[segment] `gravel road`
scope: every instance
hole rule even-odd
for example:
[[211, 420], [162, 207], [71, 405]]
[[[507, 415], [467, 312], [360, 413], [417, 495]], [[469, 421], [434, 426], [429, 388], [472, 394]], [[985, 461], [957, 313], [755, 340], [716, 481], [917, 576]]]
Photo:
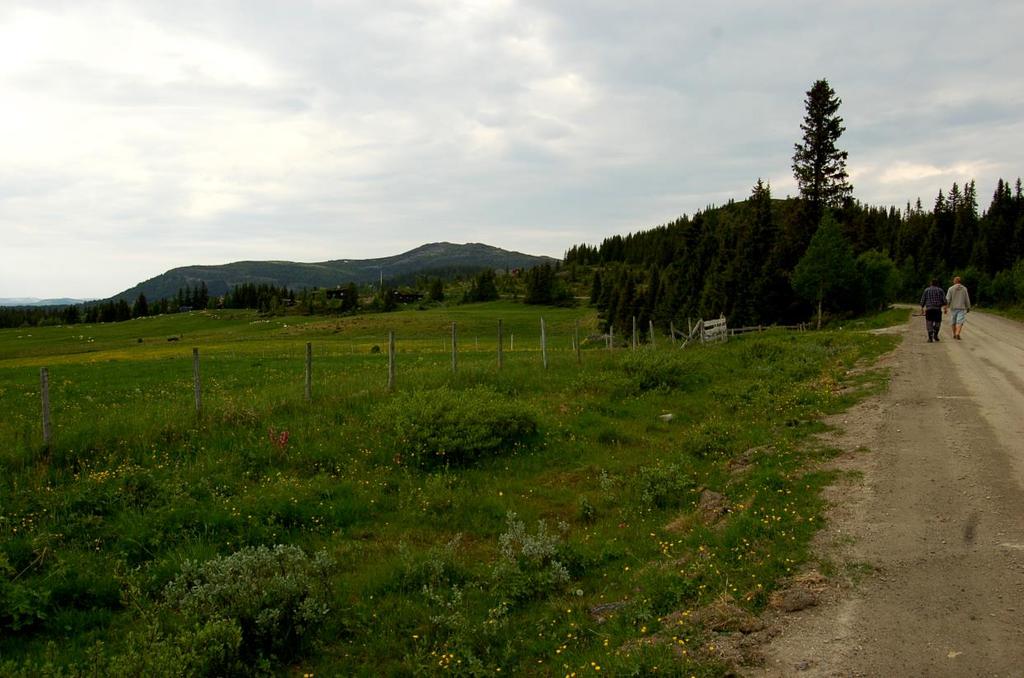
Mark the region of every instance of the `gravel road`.
[[777, 635], [763, 650], [765, 666], [745, 672], [751, 676], [1024, 676], [1024, 325], [975, 310], [969, 314], [961, 342], [952, 340], [947, 317], [940, 343], [928, 344], [923, 318], [915, 317], [898, 331], [905, 335], [900, 346], [882, 362], [892, 370], [891, 386], [885, 394], [871, 398], [831, 422], [840, 430], [833, 443], [846, 451], [835, 463], [845, 479], [829, 489], [830, 521], [818, 540], [819, 553], [837, 565], [821, 605], [775, 619]]

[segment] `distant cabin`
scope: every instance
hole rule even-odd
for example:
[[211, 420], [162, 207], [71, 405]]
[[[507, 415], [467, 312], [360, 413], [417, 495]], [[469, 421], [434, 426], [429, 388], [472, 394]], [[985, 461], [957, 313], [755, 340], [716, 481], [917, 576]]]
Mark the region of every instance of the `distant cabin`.
[[397, 303], [410, 303], [419, 302], [425, 296], [421, 293], [415, 292], [404, 292], [396, 291], [392, 293], [393, 300]]

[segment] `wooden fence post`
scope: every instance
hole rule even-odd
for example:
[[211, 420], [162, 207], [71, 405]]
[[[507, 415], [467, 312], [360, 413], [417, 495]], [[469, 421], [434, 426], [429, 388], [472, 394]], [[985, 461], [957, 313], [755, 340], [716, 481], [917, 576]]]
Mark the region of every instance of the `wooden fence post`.
[[638, 345], [637, 336], [637, 325], [636, 318], [634, 315], [632, 318], [632, 337], [631, 350], [636, 350]]
[[499, 371], [503, 366], [503, 322], [501, 318], [498, 321], [498, 337], [497, 335], [498, 342], [497, 349], [498, 367]]
[[41, 405], [42, 425], [43, 445], [48, 449], [51, 443], [52, 432], [51, 431], [48, 368], [42, 367], [40, 371]]
[[541, 346], [543, 368], [548, 369], [548, 359], [546, 347], [546, 330], [545, 323], [543, 318], [540, 319], [541, 333]]
[[655, 348], [655, 330], [653, 320], [649, 320], [649, 332], [650, 338], [651, 348]]
[[200, 371], [199, 352], [199, 348], [193, 348], [193, 364], [194, 394], [195, 410], [197, 418], [201, 415], [202, 403]]
[[674, 327], [674, 322], [670, 322], [670, 334], [672, 341], [673, 348], [677, 345], [676, 331]]
[[574, 346], [576, 355], [577, 365], [581, 364], [581, 353], [579, 333], [579, 320], [576, 320], [574, 326]]
[[610, 326], [609, 330], [608, 341], [608, 346], [609, 352], [613, 352], [614, 340], [614, 327]]
[[457, 370], [457, 333], [456, 324], [453, 320], [451, 327], [451, 364], [453, 373]]
[[311, 342], [306, 342], [305, 379], [305, 398], [307, 402], [311, 402], [312, 362], [312, 346]]
[[393, 391], [395, 387], [395, 341], [394, 332], [392, 329], [388, 334], [388, 391]]

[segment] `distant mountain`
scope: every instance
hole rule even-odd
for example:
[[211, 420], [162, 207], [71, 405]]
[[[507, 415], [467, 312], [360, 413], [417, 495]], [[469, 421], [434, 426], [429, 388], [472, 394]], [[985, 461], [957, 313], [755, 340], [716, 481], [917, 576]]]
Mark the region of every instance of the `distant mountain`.
[[235, 286], [244, 283], [269, 284], [295, 289], [319, 287], [331, 288], [350, 282], [361, 284], [377, 281], [383, 273], [384, 280], [405, 279], [417, 273], [440, 269], [527, 268], [558, 261], [550, 257], [529, 255], [478, 243], [458, 244], [442, 242], [424, 245], [399, 255], [367, 260], [343, 259], [312, 263], [280, 261], [244, 261], [212, 266], [187, 266], [173, 269], [111, 297], [132, 302], [142, 292], [150, 301], [170, 297], [186, 286], [194, 287], [205, 281], [210, 296], [222, 295]]
[[90, 300], [84, 299], [58, 298], [50, 299], [28, 298], [0, 298], [0, 306], [8, 307], [27, 306], [64, 306], [80, 304]]

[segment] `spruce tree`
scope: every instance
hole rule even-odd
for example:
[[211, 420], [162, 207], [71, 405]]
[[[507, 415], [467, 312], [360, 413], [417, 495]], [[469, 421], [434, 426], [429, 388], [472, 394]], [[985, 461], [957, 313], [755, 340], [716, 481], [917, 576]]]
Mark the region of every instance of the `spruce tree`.
[[149, 315], [149, 307], [148, 302], [144, 294], [140, 293], [132, 307], [132, 318], [143, 317]]
[[848, 181], [848, 175], [846, 170], [847, 152], [839, 149], [835, 144], [844, 131], [843, 120], [837, 113], [841, 102], [827, 81], [822, 79], [815, 82], [806, 95], [805, 105], [806, 113], [800, 128], [803, 132], [802, 142], [795, 144], [792, 168], [802, 197], [808, 202], [814, 215], [820, 215], [823, 208], [842, 206], [852, 195], [852, 186]]

